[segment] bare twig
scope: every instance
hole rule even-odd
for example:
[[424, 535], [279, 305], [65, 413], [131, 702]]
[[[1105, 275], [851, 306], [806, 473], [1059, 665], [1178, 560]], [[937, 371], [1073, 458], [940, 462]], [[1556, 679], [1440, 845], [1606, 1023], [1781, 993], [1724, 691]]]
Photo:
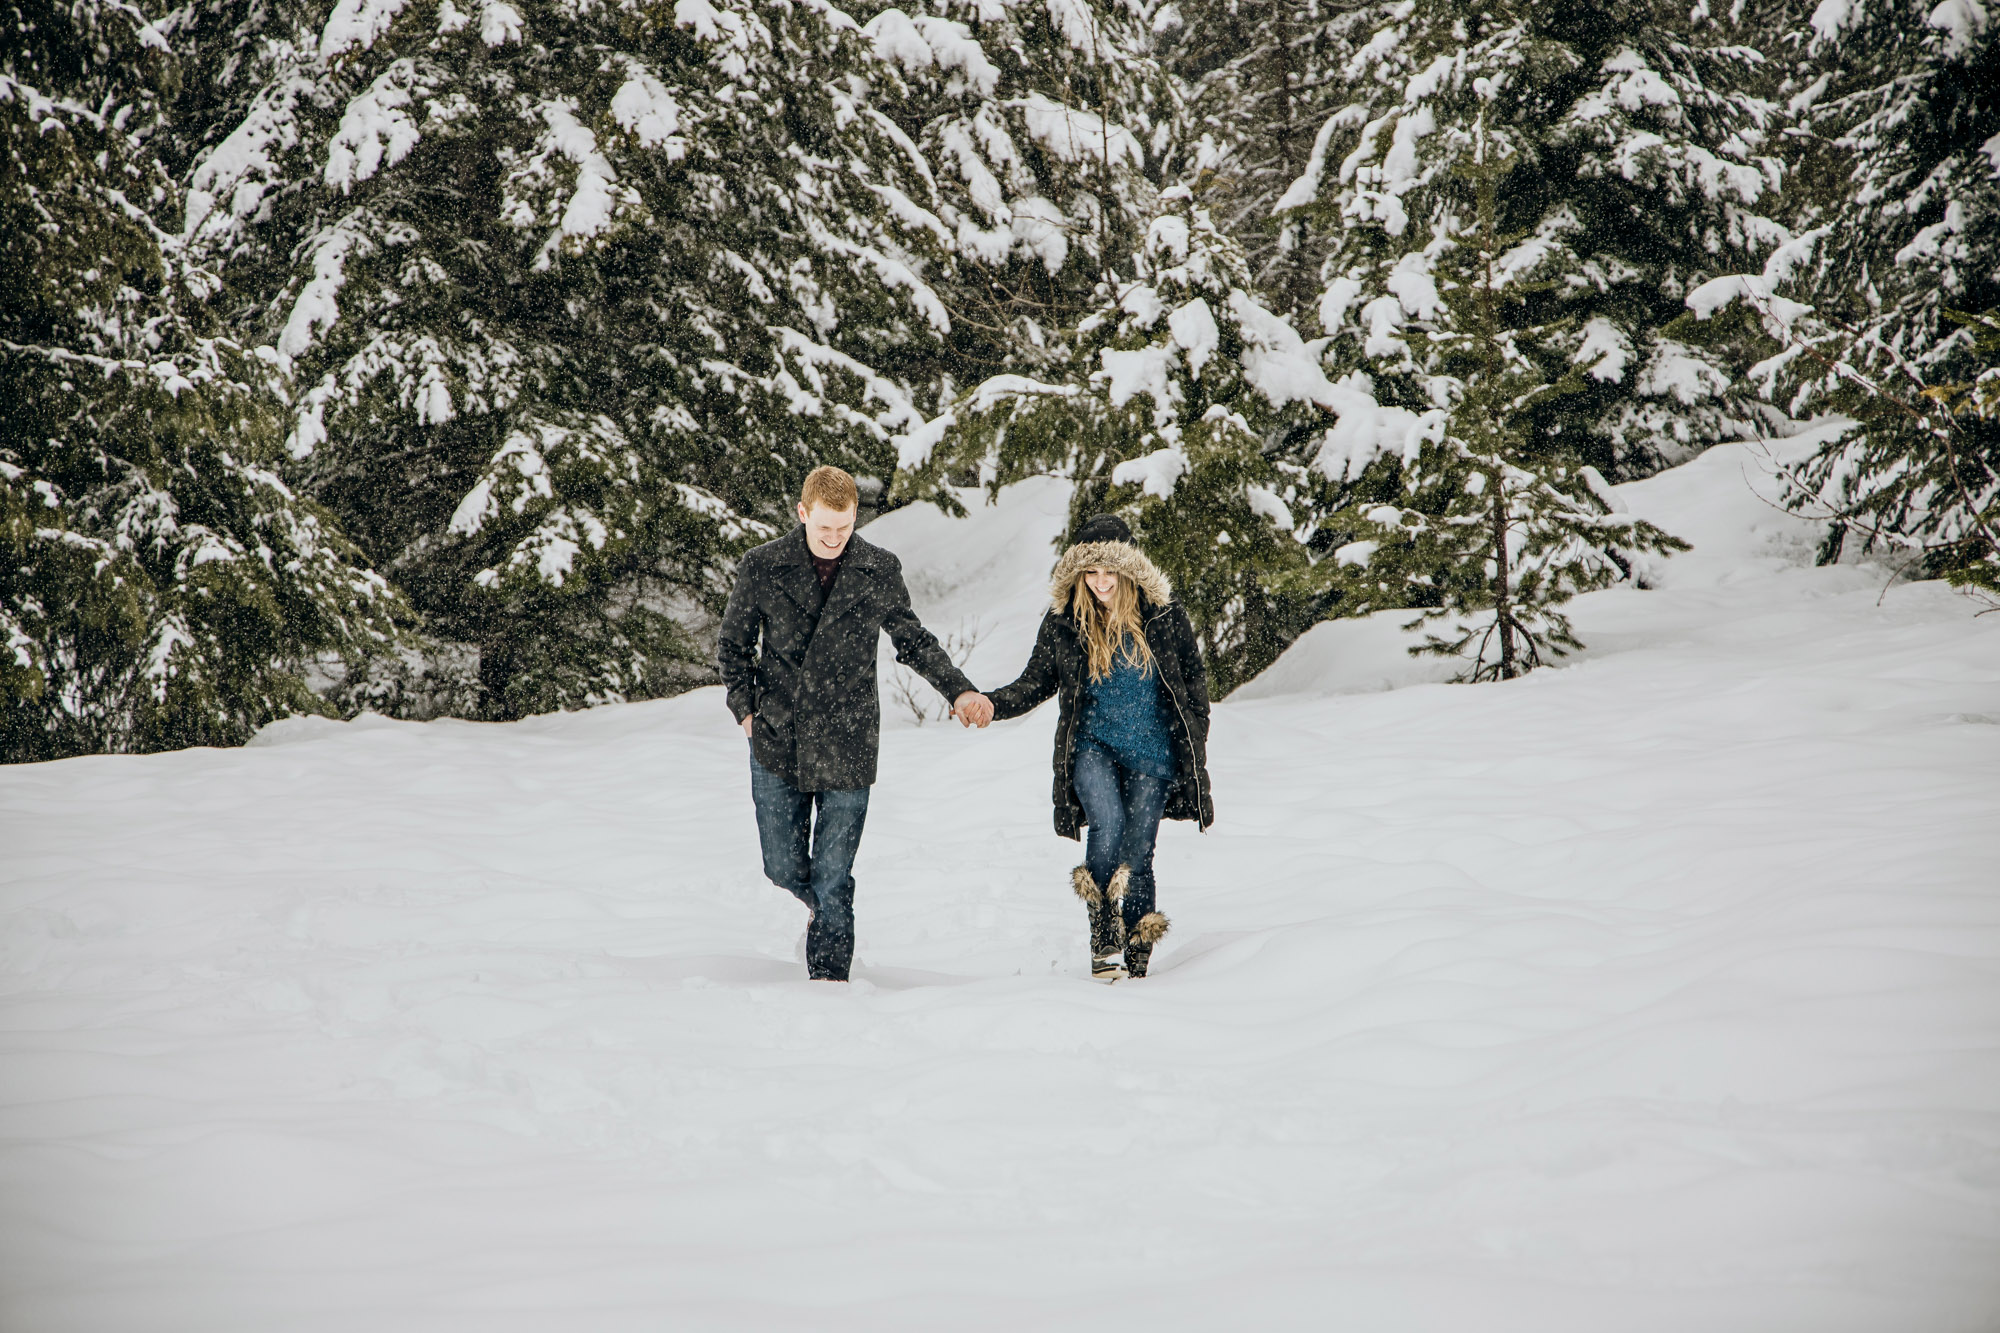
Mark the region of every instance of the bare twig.
[[[918, 727], [951, 716], [952, 701], [946, 700], [941, 707], [931, 699], [929, 688], [909, 668], [898, 665], [891, 674], [889, 688], [892, 700], [908, 711]], [[955, 665], [963, 668], [987, 632], [986, 627], [976, 620], [942, 637], [939, 642]]]

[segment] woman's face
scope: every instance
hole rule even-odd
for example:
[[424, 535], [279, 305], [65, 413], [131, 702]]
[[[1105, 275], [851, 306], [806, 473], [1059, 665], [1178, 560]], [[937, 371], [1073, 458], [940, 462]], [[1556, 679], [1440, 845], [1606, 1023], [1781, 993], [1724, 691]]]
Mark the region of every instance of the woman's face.
[[1109, 606], [1118, 584], [1118, 575], [1111, 571], [1099, 569], [1091, 569], [1084, 572], [1083, 577], [1086, 585], [1101, 604]]

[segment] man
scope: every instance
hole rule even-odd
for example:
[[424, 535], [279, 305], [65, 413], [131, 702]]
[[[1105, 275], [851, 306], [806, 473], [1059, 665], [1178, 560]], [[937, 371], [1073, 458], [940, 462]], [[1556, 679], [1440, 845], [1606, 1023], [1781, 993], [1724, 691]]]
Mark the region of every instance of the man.
[[914, 615], [896, 556], [854, 535], [859, 493], [851, 475], [824, 465], [807, 476], [797, 510], [801, 527], [744, 555], [721, 627], [718, 662], [729, 708], [750, 739], [751, 782], [765, 874], [808, 906], [807, 965], [813, 979], [847, 981], [854, 944], [852, 867], [876, 774], [880, 719], [876, 666], [879, 632], [888, 631], [901, 663], [911, 666], [949, 700], [963, 725], [984, 727], [993, 709]]

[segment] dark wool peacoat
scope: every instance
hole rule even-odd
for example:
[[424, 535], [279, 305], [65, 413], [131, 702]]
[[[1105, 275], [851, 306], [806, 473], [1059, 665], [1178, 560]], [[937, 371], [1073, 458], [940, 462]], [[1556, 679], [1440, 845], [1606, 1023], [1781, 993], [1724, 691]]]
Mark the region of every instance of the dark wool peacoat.
[[1210, 708], [1205, 673], [1194, 632], [1184, 608], [1172, 598], [1167, 580], [1134, 546], [1113, 541], [1072, 546], [1060, 561], [1051, 587], [1052, 608], [1046, 613], [1026, 667], [1015, 681], [990, 694], [997, 720], [1023, 715], [1055, 695], [1060, 709], [1054, 744], [1054, 827], [1061, 836], [1079, 839], [1085, 816], [1072, 782], [1076, 740], [1088, 675], [1087, 653], [1069, 609], [1072, 586], [1087, 568], [1111, 568], [1132, 577], [1141, 591], [1140, 616], [1167, 700], [1167, 719], [1178, 770], [1163, 813], [1166, 818], [1197, 821], [1204, 830], [1215, 820], [1212, 793], [1205, 761]]
[[896, 649], [897, 661], [913, 668], [951, 701], [975, 687], [913, 613], [897, 556], [854, 535], [850, 539], [831, 590], [822, 594], [802, 526], [747, 553], [740, 562], [721, 628], [717, 662], [731, 712], [739, 722], [753, 713], [752, 749], [760, 764], [802, 791], [847, 790], [873, 786], [877, 771], [881, 710], [876, 673], [879, 634], [886, 629]]

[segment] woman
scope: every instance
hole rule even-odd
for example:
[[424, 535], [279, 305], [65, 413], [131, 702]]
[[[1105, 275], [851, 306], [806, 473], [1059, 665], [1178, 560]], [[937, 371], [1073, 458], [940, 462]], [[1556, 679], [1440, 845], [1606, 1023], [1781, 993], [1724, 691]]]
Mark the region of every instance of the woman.
[[1153, 947], [1168, 929], [1168, 919], [1155, 909], [1153, 854], [1160, 818], [1196, 820], [1203, 829], [1214, 821], [1205, 758], [1209, 708], [1204, 669], [1187, 612], [1172, 597], [1168, 581], [1132, 541], [1130, 528], [1116, 516], [1100, 515], [1083, 524], [1058, 564], [1051, 585], [1052, 603], [1021, 677], [991, 695], [996, 720], [1022, 715], [1057, 694], [1061, 708], [1054, 749], [1054, 822], [1057, 833], [1076, 840], [1081, 825], [1089, 825], [1085, 862], [1072, 872], [1073, 889], [1089, 908], [1093, 976], [1113, 980], [1122, 975], [1145, 976]]

